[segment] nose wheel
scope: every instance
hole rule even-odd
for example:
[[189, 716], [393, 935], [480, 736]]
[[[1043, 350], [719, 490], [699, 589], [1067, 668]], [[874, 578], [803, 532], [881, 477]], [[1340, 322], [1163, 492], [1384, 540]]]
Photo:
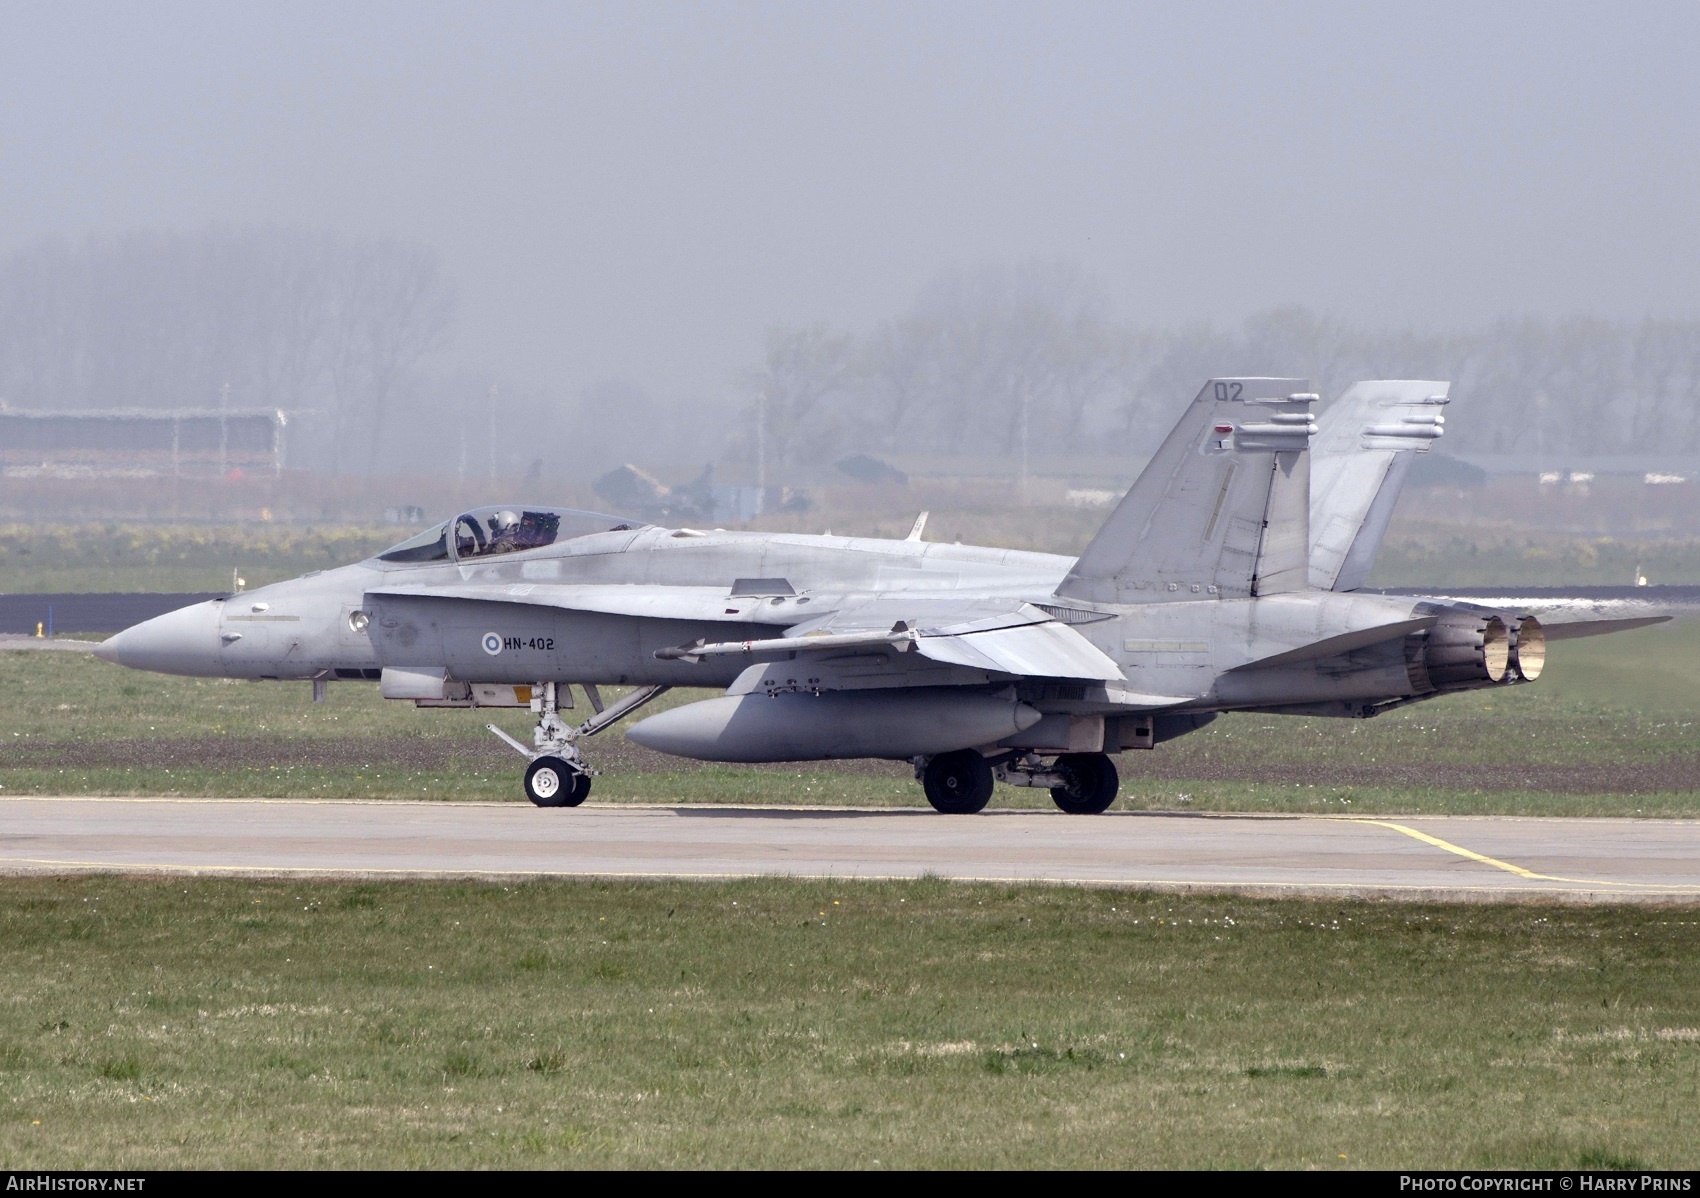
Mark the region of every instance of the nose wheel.
[[539, 807], [576, 807], [584, 801], [591, 789], [591, 777], [565, 758], [546, 755], [534, 759], [524, 774], [524, 790], [527, 798]]

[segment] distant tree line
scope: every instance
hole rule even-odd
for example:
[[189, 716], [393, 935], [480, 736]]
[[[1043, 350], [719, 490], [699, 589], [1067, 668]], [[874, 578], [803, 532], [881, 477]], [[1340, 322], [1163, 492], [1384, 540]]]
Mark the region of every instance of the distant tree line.
[[426, 355], [446, 342], [454, 313], [455, 291], [429, 248], [404, 241], [282, 228], [251, 228], [178, 233], [135, 233], [78, 242], [49, 238], [0, 259], [0, 399], [15, 409], [192, 408], [280, 408], [310, 412], [305, 451], [319, 468], [337, 472], [369, 472]]
[[855, 455], [952, 463], [980, 460], [1053, 472], [1078, 459], [1136, 461], [1156, 447], [1184, 403], [1214, 374], [1307, 376], [1327, 400], [1357, 378], [1430, 377], [1454, 382], [1446, 450], [1498, 454], [1700, 454], [1700, 321], [1503, 320], [1477, 330], [1420, 333], [1377, 330], [1296, 307], [1267, 311], [1236, 325], [1145, 326], [1118, 318], [1094, 277], [1066, 263], [995, 265], [947, 271], [926, 284], [906, 311], [859, 333], [811, 323], [773, 327], [750, 369], [684, 402], [656, 397], [621, 379], [563, 381], [558, 390], [493, 385], [488, 372], [447, 369], [437, 357], [452, 329], [456, 290], [428, 246], [286, 227], [217, 229], [36, 242], [0, 259], [0, 401], [16, 408], [279, 408], [306, 414], [289, 435], [289, 464], [334, 474], [435, 473], [474, 478], [564, 478], [583, 483], [626, 461], [681, 483], [713, 458], [781, 485]]
[[1620, 324], [1591, 319], [1505, 319], [1473, 332], [1421, 333], [1376, 331], [1295, 307], [1264, 312], [1231, 329], [1207, 324], [1156, 329], [1116, 320], [1090, 277], [1065, 265], [1038, 264], [951, 271], [928, 285], [910, 310], [861, 336], [816, 325], [777, 327], [768, 332], [764, 356], [745, 378], [748, 430], [737, 452], [779, 472], [856, 452], [1022, 460], [1150, 452], [1167, 431], [1181, 406], [1214, 374], [1310, 377], [1326, 401], [1359, 378], [1410, 377], [1451, 380], [1454, 402], [1446, 448], [1459, 453], [1597, 455], [1700, 452], [1700, 322], [1665, 320]]

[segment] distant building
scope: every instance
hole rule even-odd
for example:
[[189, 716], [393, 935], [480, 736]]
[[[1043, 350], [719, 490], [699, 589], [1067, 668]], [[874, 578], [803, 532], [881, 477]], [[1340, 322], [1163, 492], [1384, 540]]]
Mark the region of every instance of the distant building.
[[8, 477], [221, 477], [233, 471], [280, 473], [284, 464], [287, 413], [273, 409], [123, 409], [50, 412], [10, 410], [0, 404], [0, 473]]
[[1504, 455], [1461, 453], [1456, 458], [1491, 475], [1521, 475], [1538, 477], [1544, 482], [1583, 482], [1610, 476], [1635, 476], [1649, 485], [1669, 484], [1700, 478], [1700, 457], [1679, 454], [1602, 455], [1550, 452], [1538, 454]]

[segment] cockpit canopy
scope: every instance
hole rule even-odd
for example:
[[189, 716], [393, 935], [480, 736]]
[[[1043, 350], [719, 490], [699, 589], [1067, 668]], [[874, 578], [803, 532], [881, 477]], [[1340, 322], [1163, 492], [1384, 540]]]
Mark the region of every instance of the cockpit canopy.
[[579, 510], [516, 505], [477, 508], [429, 529], [378, 555], [378, 560], [396, 563], [463, 561], [541, 548], [555, 543], [601, 532], [637, 529], [647, 525], [613, 516]]

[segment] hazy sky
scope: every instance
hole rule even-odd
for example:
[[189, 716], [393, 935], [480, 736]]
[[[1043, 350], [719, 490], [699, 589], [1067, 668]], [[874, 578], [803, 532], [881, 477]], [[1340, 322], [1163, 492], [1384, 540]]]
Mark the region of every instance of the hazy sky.
[[723, 387], [772, 322], [825, 320], [858, 329], [904, 308], [927, 277], [950, 265], [1063, 256], [1101, 277], [1122, 314], [1146, 321], [1229, 320], [1288, 301], [1377, 325], [1465, 326], [1504, 312], [1700, 316], [1700, 4], [1363, 4], [632, 3], [78, 3], [0, 1], [0, 251], [46, 234], [274, 221], [418, 238], [437, 247], [464, 297], [453, 357], [536, 385], [621, 376], [675, 395]]

